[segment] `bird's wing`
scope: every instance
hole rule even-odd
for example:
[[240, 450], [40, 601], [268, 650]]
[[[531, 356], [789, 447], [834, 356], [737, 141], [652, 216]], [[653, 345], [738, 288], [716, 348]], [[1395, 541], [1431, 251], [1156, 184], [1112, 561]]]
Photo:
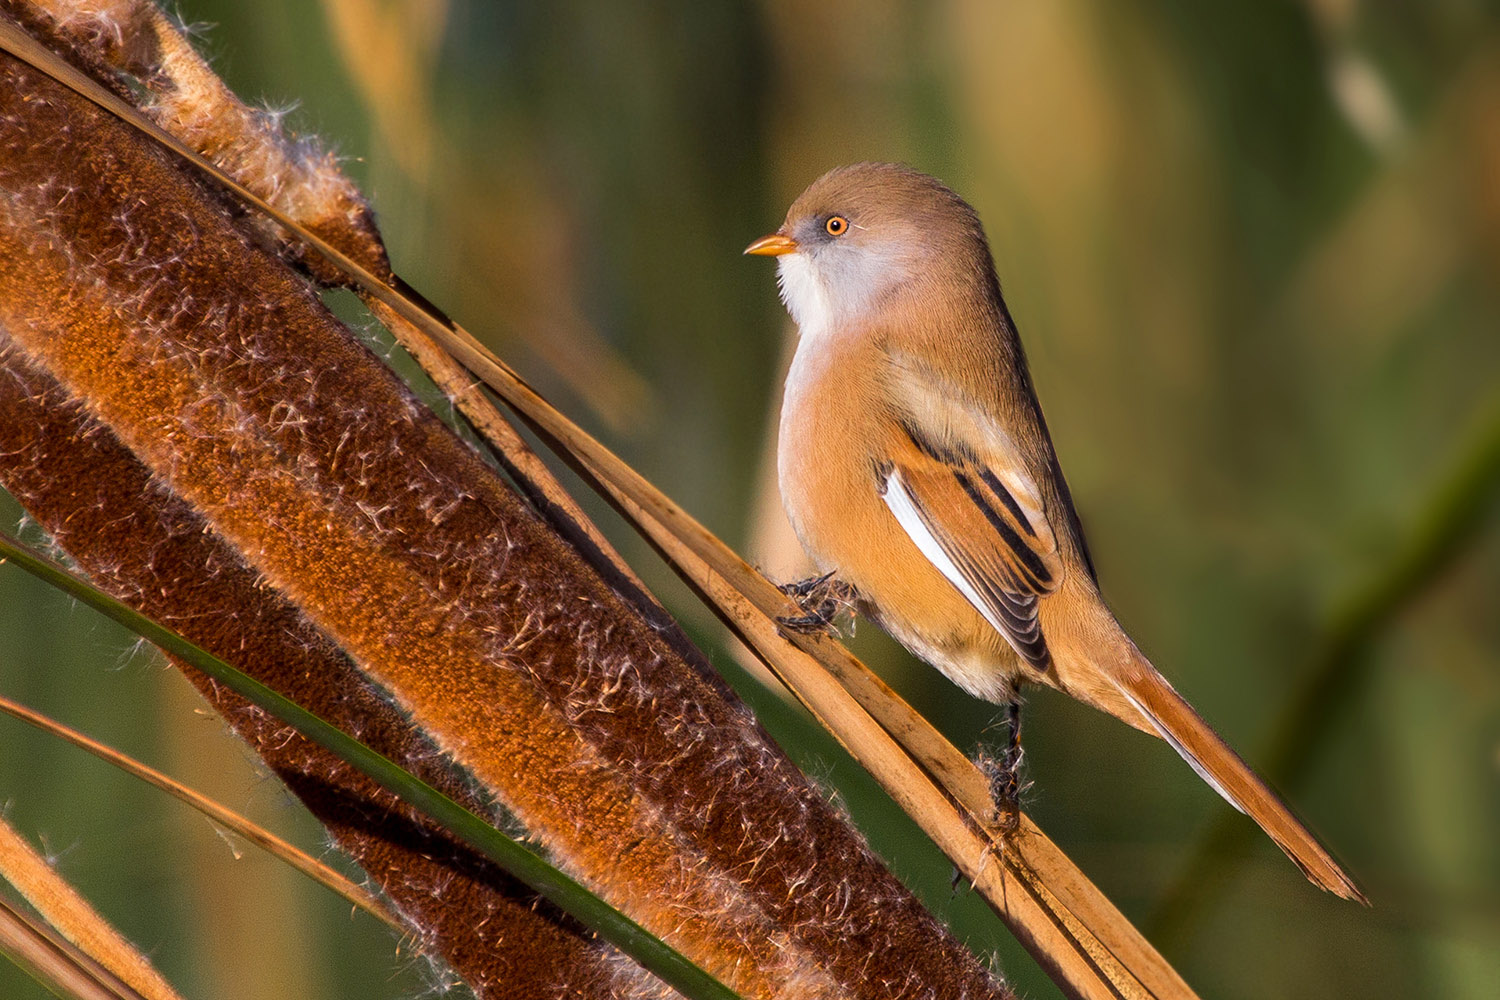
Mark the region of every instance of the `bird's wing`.
[[1055, 537], [1043, 513], [1039, 494], [1029, 475], [1004, 449], [971, 447], [960, 440], [940, 444], [910, 421], [901, 421], [901, 434], [883, 474], [883, 499], [895, 518], [924, 555], [1006, 639], [1025, 661], [1042, 670], [1051, 660], [1036, 612], [1039, 598], [1057, 589], [1065, 572]]

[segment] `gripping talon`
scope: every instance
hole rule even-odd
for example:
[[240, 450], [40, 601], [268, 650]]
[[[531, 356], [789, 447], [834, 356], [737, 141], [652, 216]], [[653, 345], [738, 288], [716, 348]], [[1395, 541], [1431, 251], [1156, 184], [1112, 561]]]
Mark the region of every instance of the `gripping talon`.
[[799, 604], [817, 589], [827, 586], [833, 579], [835, 573], [831, 571], [820, 576], [811, 577], [798, 581], [778, 585], [778, 589], [785, 594], [798, 600]]
[[838, 617], [853, 604], [854, 596], [852, 588], [835, 578], [834, 571], [819, 576], [781, 585], [777, 588], [791, 598], [804, 613], [800, 615], [783, 616], [776, 619], [779, 625], [791, 631], [802, 633], [826, 632], [839, 636], [835, 623]]
[[796, 616], [781, 616], [776, 619], [779, 626], [794, 632], [809, 634], [824, 632], [837, 634], [837, 629], [833, 626], [832, 618], [819, 614], [811, 614]]
[[1028, 786], [1022, 782], [1021, 775], [1024, 753], [1021, 743], [1021, 703], [1013, 697], [1006, 705], [1005, 722], [1007, 733], [1006, 744], [998, 759], [983, 753], [978, 762], [981, 769], [989, 779], [991, 795], [997, 810], [999, 831], [1005, 836], [1013, 835], [1019, 828], [1021, 815], [1020, 798]]

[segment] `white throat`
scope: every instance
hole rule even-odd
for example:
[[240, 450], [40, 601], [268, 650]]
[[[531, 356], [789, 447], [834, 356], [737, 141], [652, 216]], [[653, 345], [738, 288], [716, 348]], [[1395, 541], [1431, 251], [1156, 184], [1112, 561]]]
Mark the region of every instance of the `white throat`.
[[830, 291], [817, 272], [817, 268], [804, 252], [782, 255], [778, 260], [778, 286], [781, 299], [798, 327], [801, 337], [805, 339], [819, 338], [833, 327], [835, 307], [830, 297]]
[[830, 247], [781, 255], [778, 259], [778, 283], [781, 297], [804, 339], [820, 338], [840, 328], [860, 329], [878, 304], [878, 300], [913, 276], [914, 262], [896, 243], [884, 247]]

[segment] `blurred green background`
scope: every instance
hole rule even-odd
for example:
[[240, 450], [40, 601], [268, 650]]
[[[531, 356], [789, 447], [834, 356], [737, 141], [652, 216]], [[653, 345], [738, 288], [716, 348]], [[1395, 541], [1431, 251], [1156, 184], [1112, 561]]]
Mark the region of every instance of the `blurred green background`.
[[[1495, 468], [1500, 447], [1500, 6], [1475, 2], [939, 2], [531, 4], [437, 0], [180, 0], [181, 17], [209, 25], [201, 44], [233, 87], [335, 146], [376, 204], [398, 270], [714, 529], [780, 577], [798, 572], [768, 473], [768, 435], [788, 331], [768, 263], [739, 256], [825, 168], [860, 159], [902, 160], [945, 179], [980, 210], [1108, 596], [1144, 650], [1251, 761], [1264, 766], [1361, 881], [1376, 905], [1367, 911], [1317, 893], [1263, 837], [1224, 840], [1218, 826], [1249, 831], [1164, 745], [1046, 691], [1028, 703], [1029, 811], [1206, 997], [1496, 996], [1500, 977], [1500, 567]], [[444, 986], [404, 941], [180, 807], [83, 755], [0, 718], [0, 794], [8, 813], [191, 997], [411, 997]], [[230, 741], [181, 680], [114, 628], [11, 570], [0, 571], [0, 689], [160, 766], [317, 850], [320, 832]], [[838, 795], [894, 870], [1027, 997], [1059, 995], [980, 900], [950, 886], [950, 866], [827, 740], [746, 675], [711, 618], [597, 503], [604, 524], [812, 775]], [[854, 647], [966, 750], [979, 748], [996, 716], [863, 625]], [[0, 996], [42, 997], [40, 988], [3, 968]], [[0, 494], [7, 526], [21, 513]]]

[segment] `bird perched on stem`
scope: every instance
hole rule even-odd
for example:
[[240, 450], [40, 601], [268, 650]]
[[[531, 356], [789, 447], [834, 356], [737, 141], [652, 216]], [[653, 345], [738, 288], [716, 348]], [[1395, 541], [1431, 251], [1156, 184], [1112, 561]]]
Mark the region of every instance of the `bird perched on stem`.
[[1308, 830], [1150, 664], [1118, 623], [1100, 594], [1084, 537], [1040, 410], [1014, 323], [1005, 304], [983, 229], [973, 209], [939, 181], [901, 165], [859, 164], [833, 170], [813, 183], [792, 205], [780, 230], [750, 244], [745, 253], [777, 257], [781, 294], [801, 337], [788, 376], [780, 422], [778, 468], [783, 504], [802, 544], [826, 578], [787, 588], [809, 612], [792, 623], [816, 627], [844, 597], [970, 694], [1010, 707], [1013, 744], [1019, 739], [1018, 687], [1045, 683], [1165, 740], [1229, 803], [1255, 820], [1314, 883], [1343, 897], [1364, 901], [1358, 888]]

